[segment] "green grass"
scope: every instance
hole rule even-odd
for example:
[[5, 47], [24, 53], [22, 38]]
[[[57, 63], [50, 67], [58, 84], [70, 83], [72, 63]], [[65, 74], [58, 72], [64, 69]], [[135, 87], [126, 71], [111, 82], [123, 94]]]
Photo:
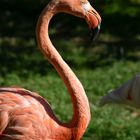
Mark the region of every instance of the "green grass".
[[[90, 106], [92, 115], [92, 118], [89, 126], [82, 140], [93, 140], [91, 139], [98, 140], [140, 140], [140, 135], [139, 131], [140, 129], [140, 113], [138, 110], [127, 107], [121, 106], [111, 106], [111, 105], [103, 107], [102, 108], [98, 107], [98, 103], [101, 96], [107, 93], [107, 91], [115, 88], [125, 81], [129, 79], [138, 72], [139, 68], [140, 62], [122, 61], [124, 62], [116, 62], [113, 64], [106, 66], [95, 68], [84, 68], [76, 70], [74, 69], [75, 72], [83, 84], [90, 102]], [[38, 73], [34, 74], [35, 73], [30, 72], [25, 76], [21, 76], [13, 72], [8, 74], [8, 72], [3, 78], [1, 75], [0, 81], [0, 85], [6, 86], [15, 85], [21, 86], [33, 91], [37, 91], [39, 93], [48, 100], [55, 113], [61, 121], [66, 122], [71, 119], [72, 113], [72, 108], [70, 98], [67, 92], [63, 83], [55, 71], [50, 70], [47, 74], [42, 75]]]

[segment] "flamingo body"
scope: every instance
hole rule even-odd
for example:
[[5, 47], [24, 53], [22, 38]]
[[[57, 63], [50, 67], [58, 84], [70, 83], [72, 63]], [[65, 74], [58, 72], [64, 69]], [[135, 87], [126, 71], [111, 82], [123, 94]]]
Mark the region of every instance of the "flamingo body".
[[100, 22], [101, 24], [101, 19], [99, 15], [93, 7], [89, 3], [87, 0], [51, 0], [49, 4], [45, 7], [40, 16], [37, 23], [36, 34], [37, 40], [39, 47], [44, 55], [48, 60], [54, 67], [63, 81], [67, 89], [70, 96], [71, 96], [71, 100], [73, 105], [73, 115], [71, 121], [67, 123], [63, 123], [59, 121], [53, 113], [50, 106], [44, 98], [35, 93], [22, 88], [0, 88], [0, 140], [80, 140], [84, 133], [89, 123], [90, 119], [90, 109], [88, 99], [85, 93], [83, 86], [79, 80], [57, 51], [53, 45], [49, 37], [48, 33], [48, 29], [51, 18], [56, 14], [62, 12], [68, 13], [85, 19], [89, 25], [91, 29], [97, 28], [99, 31]]
[[[60, 131], [61, 128], [58, 125], [55, 120], [56, 119], [50, 107], [50, 106], [45, 99], [44, 99], [36, 93], [27, 90], [22, 88], [0, 88], [0, 136], [0, 140], [26, 140], [24, 139], [33, 140], [50, 140], [52, 139], [63, 140], [67, 139], [68, 135], [68, 132], [66, 136], [64, 130]], [[51, 134], [51, 133], [53, 133], [53, 138]], [[61, 132], [61, 133], [57, 133], [57, 132]], [[63, 135], [61, 135], [62, 132]]]

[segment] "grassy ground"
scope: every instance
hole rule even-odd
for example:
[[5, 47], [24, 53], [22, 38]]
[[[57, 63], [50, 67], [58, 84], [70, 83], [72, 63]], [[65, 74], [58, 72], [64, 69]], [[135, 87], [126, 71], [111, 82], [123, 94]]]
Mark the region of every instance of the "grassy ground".
[[[140, 131], [140, 114], [139, 110], [133, 109], [128, 107], [112, 106], [106, 106], [102, 108], [98, 107], [98, 103], [102, 95], [106, 94], [108, 90], [113, 89], [118, 86], [122, 83], [130, 78], [138, 72], [139, 68], [140, 62], [122, 61], [124, 62], [116, 62], [113, 64], [106, 66], [94, 68], [83, 68], [74, 70], [77, 75], [83, 84], [90, 102], [92, 117], [89, 127], [82, 140], [93, 140], [91, 139], [98, 140], [139, 140], [140, 138], [139, 129]], [[46, 69], [46, 74], [33, 73], [29, 71], [24, 73], [25, 70], [18, 74], [13, 72], [7, 74], [3, 77], [0, 78], [0, 85], [6, 86], [15, 85], [21, 86], [31, 90], [36, 91], [46, 98], [50, 103], [52, 107], [59, 119], [66, 122], [71, 119], [72, 113], [72, 108], [70, 98], [65, 88], [63, 83], [56, 73], [56, 72], [51, 69]], [[36, 65], [33, 69], [37, 67]]]

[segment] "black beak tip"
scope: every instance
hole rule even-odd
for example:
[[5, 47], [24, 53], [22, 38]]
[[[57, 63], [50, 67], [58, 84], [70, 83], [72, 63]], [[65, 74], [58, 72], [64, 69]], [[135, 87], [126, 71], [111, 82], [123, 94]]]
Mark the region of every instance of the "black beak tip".
[[99, 24], [96, 28], [92, 29], [91, 30], [91, 41], [97, 40], [96, 39], [99, 33], [101, 24]]

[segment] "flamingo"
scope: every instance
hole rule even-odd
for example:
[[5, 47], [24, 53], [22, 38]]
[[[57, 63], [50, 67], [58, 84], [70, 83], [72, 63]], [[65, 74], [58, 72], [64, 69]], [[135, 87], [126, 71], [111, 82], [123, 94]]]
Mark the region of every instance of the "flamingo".
[[102, 98], [100, 102], [101, 107], [102, 106], [106, 104], [111, 103], [121, 104], [128, 105], [133, 107], [140, 108], [140, 74], [138, 74], [136, 75], [132, 78], [120, 86], [120, 87], [113, 91], [109, 93], [103, 97]]
[[69, 94], [70, 94], [73, 106], [73, 115], [71, 121], [67, 123], [60, 122], [54, 114], [48, 102], [42, 97], [38, 94], [30, 91], [23, 88], [13, 87], [1, 87], [0, 90], [0, 140], [80, 140], [84, 133], [89, 123], [91, 115], [90, 114], [90, 109], [88, 99], [85, 93], [84, 89], [82, 85], [76, 76], [70, 68], [65, 62], [55, 48], [51, 42], [48, 31], [49, 23], [52, 17], [58, 13], [63, 12], [74, 15], [75, 16], [80, 17], [85, 19], [89, 25], [90, 29], [95, 29], [94, 35], [95, 37], [100, 28], [101, 18], [97, 12], [90, 4], [87, 0], [51, 0], [47, 6], [44, 9], [39, 18], [37, 23], [36, 34], [38, 44], [42, 52], [48, 60], [54, 67], [64, 82]]

